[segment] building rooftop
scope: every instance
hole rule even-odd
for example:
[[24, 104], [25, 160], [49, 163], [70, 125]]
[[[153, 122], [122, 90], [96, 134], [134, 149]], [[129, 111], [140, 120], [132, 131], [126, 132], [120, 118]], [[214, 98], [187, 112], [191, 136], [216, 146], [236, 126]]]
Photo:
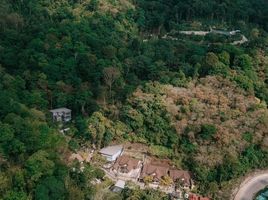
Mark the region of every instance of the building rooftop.
[[160, 166], [149, 164], [145, 164], [142, 171], [141, 176], [143, 179], [146, 176], [155, 176], [153, 177], [159, 180], [164, 176], [168, 175], [168, 172], [169, 168], [165, 166]]
[[70, 157], [69, 159], [70, 161], [77, 160], [80, 162], [83, 162], [84, 160], [84, 158], [79, 154], [77, 154], [73, 153]]
[[191, 184], [191, 176], [189, 172], [188, 171], [173, 169], [171, 169], [169, 170], [170, 176], [171, 177], [173, 181], [180, 180], [181, 180], [185, 183], [189, 185]]
[[207, 197], [202, 197], [198, 195], [194, 194], [190, 194], [189, 196], [189, 200], [211, 200]]
[[71, 112], [71, 110], [67, 108], [56, 108], [58, 109], [53, 109], [49, 111], [53, 113], [58, 112]]
[[125, 185], [125, 181], [121, 180], [119, 180], [115, 183], [115, 187], [117, 187], [123, 189], [124, 189]]
[[102, 155], [103, 154], [107, 155], [112, 156], [119, 152], [120, 151], [122, 151], [123, 147], [122, 145], [116, 145], [114, 146], [110, 146], [103, 148], [99, 151]]
[[127, 155], [122, 155], [124, 156], [121, 156], [117, 159], [113, 168], [117, 170], [122, 167], [126, 167], [126, 168], [128, 172], [132, 170], [137, 168], [139, 164], [140, 160], [133, 158]]

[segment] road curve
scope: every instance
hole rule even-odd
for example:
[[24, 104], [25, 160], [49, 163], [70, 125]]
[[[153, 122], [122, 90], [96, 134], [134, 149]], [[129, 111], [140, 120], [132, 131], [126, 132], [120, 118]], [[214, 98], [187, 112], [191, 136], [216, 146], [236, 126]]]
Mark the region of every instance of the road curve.
[[236, 194], [234, 198], [234, 200], [253, 200], [253, 199], [258, 192], [268, 186], [268, 173], [264, 173], [266, 174], [260, 174], [249, 178], [242, 183], [241, 186]]

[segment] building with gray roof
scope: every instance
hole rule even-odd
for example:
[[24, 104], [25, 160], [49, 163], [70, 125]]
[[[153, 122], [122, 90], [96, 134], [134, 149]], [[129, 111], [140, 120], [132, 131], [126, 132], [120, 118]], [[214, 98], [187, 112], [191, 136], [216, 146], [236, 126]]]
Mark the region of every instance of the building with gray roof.
[[108, 161], [114, 161], [122, 154], [123, 150], [123, 146], [121, 145], [113, 145], [115, 146], [110, 146], [103, 148], [98, 152], [105, 157]]
[[67, 108], [59, 108], [51, 110], [50, 111], [52, 114], [53, 121], [60, 122], [67, 122], [71, 120], [71, 110]]

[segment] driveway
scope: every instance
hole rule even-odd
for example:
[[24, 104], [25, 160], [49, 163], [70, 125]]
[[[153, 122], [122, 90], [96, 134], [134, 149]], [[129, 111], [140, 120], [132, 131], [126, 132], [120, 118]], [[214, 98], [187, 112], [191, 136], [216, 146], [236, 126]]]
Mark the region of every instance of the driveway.
[[268, 186], [268, 173], [264, 173], [266, 174], [260, 174], [249, 178], [242, 183], [240, 188], [235, 196], [234, 200], [253, 200], [253, 199], [258, 192]]

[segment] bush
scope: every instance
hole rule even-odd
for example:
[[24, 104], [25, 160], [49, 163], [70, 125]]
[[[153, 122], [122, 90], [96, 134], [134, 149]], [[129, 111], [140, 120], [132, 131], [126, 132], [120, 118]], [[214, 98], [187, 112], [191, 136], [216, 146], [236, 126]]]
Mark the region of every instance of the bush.
[[149, 147], [149, 154], [156, 156], [160, 158], [164, 158], [171, 157], [173, 152], [172, 151], [172, 150], [163, 146], [157, 146], [153, 145]]
[[242, 137], [243, 137], [244, 140], [248, 142], [252, 142], [253, 136], [251, 132], [245, 132]]
[[94, 170], [95, 176], [97, 179], [103, 179], [104, 175], [105, 177], [105, 172], [99, 168], [97, 168]]
[[215, 134], [216, 134], [217, 130], [215, 126], [216, 125], [207, 124], [205, 124], [201, 126], [201, 131], [200, 131], [198, 136], [202, 139], [207, 140], [211, 139]]
[[69, 142], [69, 148], [73, 151], [75, 151], [79, 149], [79, 144], [73, 139], [72, 138]]
[[248, 78], [247, 76], [242, 75], [238, 75], [234, 77], [234, 81], [242, 88], [247, 91], [252, 92], [254, 91], [254, 88], [253, 81]]

